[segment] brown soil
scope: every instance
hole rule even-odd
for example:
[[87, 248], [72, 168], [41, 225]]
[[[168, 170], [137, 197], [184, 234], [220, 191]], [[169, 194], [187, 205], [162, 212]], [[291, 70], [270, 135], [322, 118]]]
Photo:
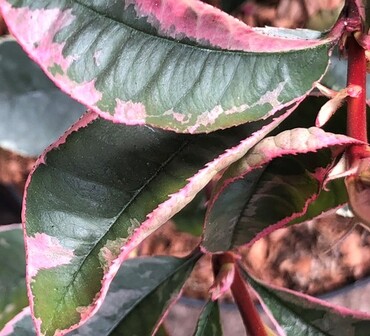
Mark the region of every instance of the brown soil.
[[35, 161], [35, 158], [26, 158], [0, 148], [0, 183], [3, 184], [14, 185], [19, 192], [22, 193], [28, 174], [32, 168]]
[[334, 214], [327, 217], [288, 228], [281, 229], [258, 241], [244, 253], [246, 263], [252, 268], [257, 276], [271, 283], [311, 294], [316, 294], [328, 291], [367, 275], [370, 269], [370, 234], [360, 226], [353, 227], [349, 220]]
[[[312, 294], [317, 294], [329, 291], [360, 278], [370, 273], [370, 233], [359, 226], [353, 227], [347, 219], [334, 215], [328, 217], [278, 230], [258, 241], [249, 248], [241, 248], [242, 262], [250, 268], [256, 276], [270, 283], [281, 286]], [[146, 255], [171, 255], [182, 257], [190, 253], [197, 245], [200, 239], [185, 233], [179, 233], [170, 221], [140, 245], [139, 253]], [[184, 294], [191, 297], [204, 299], [208, 297], [208, 291], [212, 284], [213, 278], [211, 265], [209, 256], [205, 256], [200, 261], [186, 285]], [[231, 300], [231, 296], [227, 293], [225, 300]]]
[[[257, 27], [269, 26], [289, 28], [308, 28], [322, 30], [330, 28], [339, 12], [345, 0], [255, 0], [250, 0], [243, 3], [231, 13], [233, 15], [251, 26], [259, 26]], [[205, 0], [208, 4], [221, 8], [221, 0]]]
[[25, 158], [21, 157], [13, 153], [0, 149], [0, 225], [4, 224], [19, 223], [20, 221], [21, 200], [25, 183], [27, 176], [33, 165], [35, 159]]

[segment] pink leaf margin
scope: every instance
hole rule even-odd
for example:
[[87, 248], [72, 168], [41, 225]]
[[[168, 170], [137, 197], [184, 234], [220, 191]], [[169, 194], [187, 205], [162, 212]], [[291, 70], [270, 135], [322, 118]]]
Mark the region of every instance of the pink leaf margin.
[[[30, 306], [27, 306], [19, 313], [15, 316], [9, 321], [7, 323], [1, 331], [0, 329], [0, 336], [9, 336], [14, 335], [14, 326], [25, 317], [32, 316]], [[181, 297], [184, 289], [184, 285], [179, 292], [174, 296], [171, 299], [169, 303], [160, 317], [153, 329], [151, 336], [155, 336], [172, 308], [178, 301]], [[17, 228], [20, 229], [21, 225], [19, 224]]]
[[210, 46], [227, 50], [243, 51], [248, 52], [281, 52], [311, 48], [334, 41], [338, 36], [329, 36], [323, 39], [313, 39], [291, 38], [269, 35], [269, 30], [260, 29], [256, 30], [241, 21], [210, 5], [197, 0], [163, 0], [159, 1], [145, 0], [126, 0], [126, 7], [133, 5], [139, 17], [146, 17], [151, 25], [155, 27], [162, 36], [170, 37], [174, 39], [180, 39], [186, 36], [187, 37], [195, 40], [202, 45], [206, 40]]
[[[28, 237], [26, 229], [26, 223], [27, 191], [33, 174], [39, 165], [46, 164], [46, 157], [47, 153], [65, 143], [69, 135], [85, 127], [99, 117], [97, 113], [90, 111], [88, 111], [73, 125], [54, 143], [47, 147], [40, 157], [36, 161], [26, 181], [24, 192], [22, 208], [22, 223], [24, 238], [26, 258], [26, 281], [28, 297], [30, 305], [30, 309], [36, 330], [38, 335], [42, 335], [41, 330], [41, 326], [42, 320], [35, 318], [34, 311], [34, 298], [32, 294], [31, 285], [32, 279], [40, 268], [45, 268], [46, 266], [43, 267], [35, 266], [34, 262], [30, 260], [30, 247], [36, 248], [37, 246], [32, 243], [33, 237]], [[67, 251], [66, 256], [58, 255], [63, 259], [62, 264], [69, 260], [72, 256], [71, 251]], [[47, 243], [44, 247], [43, 253], [48, 253], [48, 248], [53, 249], [53, 246]], [[57, 238], [48, 236], [44, 238], [57, 241]], [[50, 264], [49, 267], [55, 267], [54, 265]], [[56, 335], [63, 335], [63, 333], [59, 333]], [[53, 256], [53, 251], [49, 254]], [[64, 252], [62, 248], [60, 252]], [[64, 259], [68, 257], [68, 260]]]
[[[64, 335], [85, 323], [91, 316], [95, 314], [102, 304], [112, 281], [122, 263], [129, 258], [131, 252], [137, 245], [171, 218], [175, 214], [194, 198], [199, 191], [206, 186], [210, 179], [223, 169], [239, 159], [252, 147], [278, 125], [293, 112], [303, 99], [303, 97], [280, 115], [273, 118], [271, 122], [257, 131], [234, 147], [227, 150], [213, 161], [209, 163], [201, 170], [188, 180], [188, 184], [177, 193], [170, 195], [168, 200], [161, 204], [153, 211], [147, 215], [147, 219], [141, 224], [140, 228], [133, 231], [132, 235], [121, 249], [118, 257], [111, 261], [102, 280], [102, 287], [91, 304], [86, 307], [78, 307], [81, 311], [81, 320], [76, 324], [67, 329], [57, 331], [55, 335]], [[29, 258], [28, 239], [26, 232], [25, 221], [26, 223], [27, 190], [33, 174], [39, 165], [46, 164], [46, 157], [47, 153], [65, 143], [69, 135], [85, 127], [98, 118], [98, 114], [89, 110], [57, 141], [48, 147], [38, 159], [27, 179], [23, 201], [22, 215], [22, 219], [25, 241], [27, 266]], [[28, 295], [33, 319], [38, 335], [41, 335], [41, 320], [34, 317], [34, 298], [31, 290], [32, 272], [27, 268], [26, 275]]]
[[[271, 289], [275, 291], [289, 294], [297, 297], [308, 302], [310, 304], [315, 304], [320, 306], [326, 309], [330, 312], [340, 315], [344, 317], [350, 317], [355, 318], [361, 320], [368, 320], [370, 323], [370, 314], [363, 312], [354, 310], [341, 306], [333, 304], [321, 299], [299, 292], [290, 289], [270, 284], [263, 281], [252, 276], [248, 269], [243, 265], [239, 264], [239, 267], [246, 273], [255, 281], [265, 287]], [[267, 306], [263, 301], [263, 300], [256, 290], [250, 285], [264, 310], [273, 323], [277, 328], [279, 335], [283, 336], [287, 335], [285, 333]], [[248, 282], [246, 278], [245, 274], [243, 274], [244, 279]]]
[[15, 316], [9, 321], [7, 323], [4, 327], [0, 332], [0, 336], [9, 336], [13, 334], [14, 332], [14, 326], [20, 321], [24, 318], [32, 314], [29, 306], [27, 307], [26, 307], [19, 313]]
[[[95, 89], [95, 80], [81, 83], [77, 83], [71, 80], [67, 77], [59, 74], [52, 75], [49, 68], [57, 63], [65, 74], [75, 58], [72, 56], [63, 57], [62, 51], [64, 47], [64, 43], [57, 43], [53, 41], [55, 34], [75, 20], [76, 18], [72, 13], [70, 9], [62, 11], [60, 8], [48, 9], [36, 9], [31, 11], [29, 8], [14, 8], [5, 0], [0, 0], [0, 12], [7, 24], [8, 29], [21, 45], [31, 59], [39, 65], [50, 79], [62, 90], [74, 99], [82, 104], [94, 107], [94, 110], [104, 116], [108, 115], [95, 106], [98, 101], [102, 99], [102, 93]], [[109, 115], [111, 120], [113, 116]]]
[[[312, 127], [308, 129], [300, 128], [285, 131], [275, 136], [272, 136], [264, 139], [247, 152], [246, 156], [255, 155], [260, 159], [255, 161], [252, 165], [247, 164], [239, 175], [233, 176], [227, 176], [227, 172], [220, 182], [210, 200], [205, 219], [205, 224], [208, 221], [211, 210], [215, 205], [218, 198], [230, 184], [242, 178], [253, 170], [261, 167], [274, 159], [291, 154], [304, 154], [310, 152], [314, 152], [326, 148], [335, 147], [335, 155], [339, 154], [339, 147], [343, 152], [346, 147], [356, 144], [362, 144], [362, 142], [344, 135], [326, 132], [319, 128]], [[293, 214], [276, 223], [271, 225], [260, 232], [249, 242], [243, 246], [249, 246], [260, 239], [274, 231], [283, 227], [288, 223], [306, 213], [310, 204], [317, 199], [319, 193], [315, 194], [306, 201], [302, 211]], [[283, 139], [288, 135], [294, 136], [295, 133], [302, 135], [301, 132], [307, 132], [305, 141], [309, 141], [311, 136], [314, 136], [311, 140], [311, 147], [302, 147], [302, 136], [295, 144], [292, 142], [285, 142], [283, 140], [277, 150], [270, 149], [273, 147], [277, 147], [275, 143], [277, 139]], [[327, 175], [332, 167], [331, 165], [325, 168], [319, 169], [313, 174], [323, 187], [327, 180]], [[201, 242], [201, 248], [204, 253], [210, 253], [205, 246]], [[292, 146], [299, 145], [293, 150]], [[274, 142], [273, 146], [269, 145]]]
[[[339, 34], [330, 34], [324, 39], [313, 39], [289, 38], [267, 34], [271, 30], [267, 29], [265, 34], [262, 29], [255, 30], [233, 17], [212, 6], [197, 0], [163, 0], [159, 1], [145, 0], [126, 0], [126, 7], [133, 4], [140, 16], [145, 17], [154, 25], [158, 25], [160, 19], [162, 26], [157, 28], [163, 31], [164, 37], [177, 38], [183, 38], [186, 34], [201, 44], [207, 41], [214, 47], [249, 52], [285, 52], [310, 48], [326, 44], [334, 45], [335, 41], [339, 38]], [[7, 23], [9, 29], [32, 59], [37, 63], [57, 86], [77, 101], [91, 108], [105, 119], [115, 122], [130, 125], [142, 125], [146, 123], [150, 123], [145, 106], [139, 102], [117, 100], [114, 114], [102, 110], [96, 105], [102, 98], [102, 93], [95, 88], [95, 80], [78, 83], [59, 73], [51, 74], [50, 68], [57, 63], [65, 74], [74, 59], [74, 55], [63, 56], [64, 43], [57, 43], [53, 40], [56, 33], [78, 18], [72, 14], [72, 9], [64, 10], [59, 8], [45, 9], [13, 8], [6, 0], [0, 0], [0, 10]], [[200, 133], [205, 131], [197, 130], [202, 124], [202, 114], [196, 125], [192, 125], [184, 129], [167, 125], [160, 128], [187, 133]], [[208, 118], [217, 118], [220, 113], [229, 114], [237, 112], [241, 107], [224, 111], [218, 104], [212, 111], [203, 112]], [[263, 119], [267, 118], [279, 110], [287, 107], [304, 97], [301, 96], [285, 104], [274, 107]], [[169, 109], [164, 114], [174, 115], [175, 120], [187, 117]], [[207, 125], [214, 123], [207, 120]], [[310, 93], [306, 91], [305, 96]]]
[[171, 298], [171, 300], [166, 308], [155, 325], [151, 334], [151, 336], [156, 336], [159, 329], [164, 322], [170, 311], [175, 305], [181, 297], [184, 290], [184, 287], [182, 287], [178, 294]]
[[129, 258], [131, 251], [148, 236], [160, 227], [179, 211], [195, 197], [197, 193], [207, 185], [210, 179], [220, 171], [243, 156], [251, 147], [259, 141], [293, 112], [300, 102], [299, 102], [283, 113], [281, 116], [277, 117], [269, 124], [253, 134], [238, 145], [229, 149], [213, 161], [209, 163], [201, 170], [188, 180], [188, 184], [175, 194], [169, 195], [169, 199], [160, 205], [148, 215], [146, 220], [140, 224], [140, 228], [136, 229], [126, 243], [121, 248], [119, 256], [113, 260], [103, 278], [100, 292], [96, 295], [95, 300], [92, 304], [84, 309], [84, 313], [79, 323], [66, 331], [71, 331], [87, 321], [100, 307], [107, 293], [110, 284], [122, 263]]
[[[344, 149], [345, 147], [357, 144], [362, 144], [362, 142], [344, 135], [326, 132], [319, 128], [313, 127], [307, 129], [301, 128], [285, 131], [275, 136], [269, 137], [264, 139], [246, 153], [246, 158], [253, 155], [259, 158], [251, 165], [247, 164], [242, 172], [236, 176], [226, 176], [221, 182], [215, 194], [211, 200], [210, 207], [212, 207], [220, 194], [221, 194], [230, 183], [242, 178], [254, 169], [262, 167], [265, 164], [277, 158], [287, 155], [305, 154], [311, 152], [315, 152], [322, 149], [332, 147], [341, 147]], [[300, 147], [293, 148], [294, 144], [292, 143], [282, 142], [280, 146], [277, 150], [271, 149], [270, 143], [275, 143], [276, 139], [280, 139], [284, 140], [284, 137], [290, 133], [293, 137], [295, 133], [300, 133], [306, 131], [307, 131], [315, 138], [313, 143], [311, 141], [311, 148]], [[297, 142], [298, 146], [302, 145], [302, 137]], [[318, 178], [320, 178], [320, 172], [318, 172]]]

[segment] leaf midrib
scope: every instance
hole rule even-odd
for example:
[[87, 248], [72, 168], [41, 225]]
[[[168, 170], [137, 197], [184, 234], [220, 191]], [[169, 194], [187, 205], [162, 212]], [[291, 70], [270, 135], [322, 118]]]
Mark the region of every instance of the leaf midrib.
[[[78, 275], [83, 267], [86, 261], [91, 255], [97, 247], [104, 239], [108, 235], [112, 228], [119, 220], [119, 219], [124, 212], [136, 199], [140, 194], [159, 174], [163, 169], [165, 167], [187, 146], [192, 142], [189, 140], [185, 140], [183, 144], [177, 148], [175, 152], [163, 163], [160, 166], [157, 170], [142, 186], [131, 198], [126, 204], [122, 210], [114, 217], [113, 216], [113, 221], [107, 229], [105, 233], [95, 242], [93, 247], [91, 248], [89, 252], [82, 260], [79, 267], [74, 273], [69, 285], [62, 295], [54, 311], [53, 317], [50, 321], [46, 330], [48, 330], [48, 327], [53, 324], [54, 320], [57, 319], [58, 321], [58, 314], [63, 301], [67, 293], [71, 291]], [[93, 304], [94, 300], [89, 304]], [[53, 149], [57, 149], [57, 147]]]
[[187, 258], [184, 262], [177, 267], [171, 272], [169, 274], [166, 278], [162, 278], [158, 283], [158, 284], [152, 287], [150, 291], [145, 294], [145, 296], [141, 297], [139, 301], [138, 299], [136, 302], [127, 312], [120, 320], [115, 323], [114, 323], [113, 327], [108, 330], [109, 334], [116, 329], [123, 320], [125, 318], [130, 314], [131, 314], [134, 309], [145, 299], [159, 288], [164, 282], [169, 280], [172, 277], [184, 267], [188, 267], [188, 264], [195, 262], [194, 259], [199, 259], [201, 256], [201, 252], [197, 252], [199, 253], [195, 253]]

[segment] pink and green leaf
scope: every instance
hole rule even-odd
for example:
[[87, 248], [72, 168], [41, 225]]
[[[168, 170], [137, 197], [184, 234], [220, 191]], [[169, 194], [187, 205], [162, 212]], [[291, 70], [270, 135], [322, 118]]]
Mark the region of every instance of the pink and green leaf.
[[279, 118], [251, 123], [228, 130], [215, 132], [208, 135], [187, 135], [164, 131], [144, 126], [128, 126], [97, 118], [96, 114], [89, 112], [78, 122], [38, 160], [35, 170], [29, 179], [24, 207], [24, 220], [26, 224], [26, 237], [28, 280], [31, 303], [37, 327], [43, 335], [54, 335], [59, 330], [69, 330], [77, 327], [85, 321], [99, 308], [111, 282], [121, 263], [129, 257], [131, 251], [144, 239], [163, 224], [193, 199], [217, 173], [239, 159], [252, 147], [292, 112], [280, 112]]
[[77, 100], [88, 106], [105, 118], [127, 124], [146, 124], [179, 132], [194, 133], [207, 132], [265, 118], [302, 97], [312, 90], [313, 83], [321, 79], [327, 68], [330, 50], [336, 37], [318, 37], [306, 32], [296, 33], [287, 30], [267, 29], [254, 29], [221, 11], [200, 1], [170, 0], [155, 2], [148, 0], [113, 0], [108, 7], [106, 1], [0, 0], [0, 9], [11, 31], [33, 59], [38, 62], [57, 85]]
[[[203, 247], [210, 252], [226, 251], [235, 247], [250, 243], [271, 231], [288, 224], [305, 214], [310, 204], [319, 196], [328, 173], [332, 167], [335, 159], [347, 146], [356, 143], [354, 139], [341, 135], [332, 134], [316, 128], [308, 129], [293, 129], [264, 139], [253, 148], [240, 160], [231, 165], [217, 184], [206, 215]], [[319, 206], [311, 212], [325, 211]]]
[[26, 272], [24, 248], [23, 235], [21, 225], [16, 224], [12, 225], [0, 226], [0, 331], [6, 323], [28, 305], [28, 300], [26, 290], [25, 274]]
[[370, 324], [370, 315], [330, 304], [322, 300], [291, 290], [267, 284], [260, 280], [253, 277], [242, 269], [242, 273], [244, 277], [254, 289], [257, 293], [267, 313], [275, 319], [287, 336], [305, 335], [320, 336], [332, 336], [343, 335], [364, 336], [368, 335]]
[[218, 301], [211, 301], [211, 300], [206, 303], [199, 317], [197, 325], [195, 330], [192, 336], [222, 336], [223, 334], [220, 320], [220, 316], [218, 304]]
[[[103, 304], [96, 314], [84, 325], [68, 334], [70, 336], [76, 336], [97, 335], [102, 336], [125, 335], [151, 335], [161, 317], [166, 310], [178, 296], [185, 281], [199, 258], [199, 253], [195, 253], [189, 257], [180, 259], [171, 257], [138, 258], [129, 260], [124, 263], [113, 280]], [[35, 336], [37, 331], [33, 328], [30, 310], [28, 309], [12, 320], [0, 334], [2, 336]], [[147, 308], [150, 307], [150, 314]]]
[[110, 286], [107, 296], [102, 306], [97, 313], [84, 325], [68, 334], [72, 336], [86, 335], [90, 335], [94, 334], [102, 336], [137, 335], [153, 335], [167, 310], [178, 298], [181, 292], [183, 286], [194, 266], [200, 257], [200, 253], [195, 253], [189, 257], [180, 259], [172, 257], [137, 258], [125, 262]]

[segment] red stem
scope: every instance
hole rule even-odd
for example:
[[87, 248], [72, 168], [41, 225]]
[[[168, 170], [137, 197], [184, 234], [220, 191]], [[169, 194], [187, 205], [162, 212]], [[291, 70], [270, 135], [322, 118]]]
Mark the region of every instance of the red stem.
[[222, 254], [214, 254], [212, 257], [212, 263], [214, 275], [216, 280], [223, 265], [229, 264], [233, 264], [235, 269], [233, 281], [230, 288], [235, 301], [238, 307], [244, 324], [248, 335], [253, 336], [268, 336], [265, 328], [263, 324], [247, 289], [245, 282], [242, 277], [236, 261], [239, 258], [230, 252], [226, 252]]
[[267, 336], [266, 330], [262, 322], [258, 312], [254, 304], [246, 287], [246, 285], [241, 275], [237, 263], [235, 266], [235, 275], [234, 280], [231, 286], [231, 290], [236, 303], [238, 307], [246, 329], [248, 335], [255, 336]]
[[[362, 90], [358, 97], [348, 97], [347, 103], [347, 135], [366, 143], [368, 142], [367, 135], [366, 100], [366, 62], [365, 51], [357, 42], [351, 33], [348, 37], [347, 43], [348, 49], [348, 61], [347, 86], [351, 85], [356, 85], [360, 86]], [[350, 166], [351, 165], [358, 160], [369, 155], [367, 149], [367, 145], [354, 145], [348, 150]]]

